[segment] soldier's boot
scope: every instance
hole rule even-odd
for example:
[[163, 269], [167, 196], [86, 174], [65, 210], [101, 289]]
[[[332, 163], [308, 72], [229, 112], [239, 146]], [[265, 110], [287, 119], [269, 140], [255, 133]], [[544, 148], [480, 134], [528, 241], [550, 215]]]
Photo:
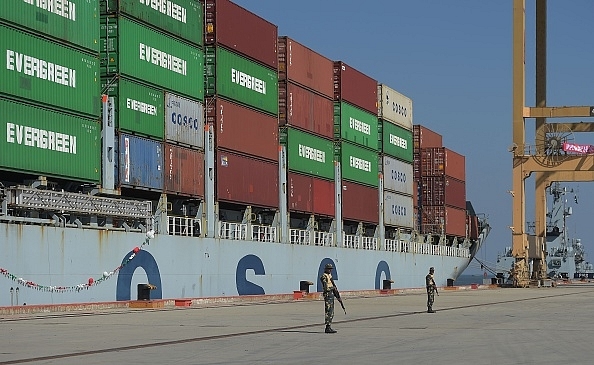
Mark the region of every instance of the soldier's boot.
[[326, 325], [325, 332], [326, 333], [336, 333], [337, 331], [331, 328], [330, 325]]
[[428, 307], [427, 313], [435, 313], [437, 312], [433, 310], [432, 307]]

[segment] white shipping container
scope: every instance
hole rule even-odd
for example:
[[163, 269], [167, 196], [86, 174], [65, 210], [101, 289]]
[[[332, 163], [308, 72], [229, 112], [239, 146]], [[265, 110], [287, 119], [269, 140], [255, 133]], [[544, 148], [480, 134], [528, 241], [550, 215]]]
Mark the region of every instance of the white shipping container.
[[385, 154], [382, 158], [384, 189], [387, 190], [400, 193], [406, 195], [413, 195], [414, 190], [413, 166], [412, 164], [398, 160]]
[[171, 93], [165, 93], [165, 139], [170, 142], [182, 144], [192, 147], [202, 149], [204, 148], [204, 107], [202, 103], [197, 101], [193, 101], [176, 95]]
[[378, 116], [383, 119], [398, 125], [408, 130], [412, 130], [413, 120], [413, 107], [411, 99], [383, 84], [378, 84], [378, 89], [377, 93], [378, 97]]
[[387, 191], [384, 191], [384, 225], [389, 226], [407, 228], [413, 228], [414, 222], [414, 218], [413, 197], [407, 196]]

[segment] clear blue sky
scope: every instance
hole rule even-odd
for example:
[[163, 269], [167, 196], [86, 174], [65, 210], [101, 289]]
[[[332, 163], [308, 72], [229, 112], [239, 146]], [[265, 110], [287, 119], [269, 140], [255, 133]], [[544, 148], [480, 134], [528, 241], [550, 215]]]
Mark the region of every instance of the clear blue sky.
[[[233, 0], [238, 4], [277, 25], [280, 35], [286, 35], [333, 60], [341, 60], [413, 99], [413, 123], [423, 125], [441, 134], [445, 146], [466, 156], [466, 177], [467, 200], [471, 200], [477, 211], [488, 215], [493, 230], [478, 258], [494, 263], [498, 253], [511, 244], [511, 196], [506, 192], [512, 188], [512, 160], [508, 148], [512, 142], [512, 0], [479, 1], [475, 0], [371, 0], [367, 1], [273, 0]], [[594, 105], [594, 0], [548, 0], [548, 88], [547, 102], [549, 106], [576, 105]], [[593, 203], [594, 183], [572, 183], [566, 185], [578, 192], [579, 205], [573, 204], [573, 216], [568, 219], [569, 232], [574, 237], [581, 237], [589, 255], [589, 261], [594, 261], [594, 208]], [[534, 0], [527, 0], [526, 87], [527, 106], [534, 105]], [[531, 177], [526, 183], [528, 199], [527, 219], [533, 221], [533, 193], [534, 181]], [[594, 136], [587, 133], [573, 133], [574, 143], [594, 144]], [[528, 137], [534, 131], [534, 119], [528, 119], [526, 125]], [[534, 144], [531, 136], [526, 143]]]

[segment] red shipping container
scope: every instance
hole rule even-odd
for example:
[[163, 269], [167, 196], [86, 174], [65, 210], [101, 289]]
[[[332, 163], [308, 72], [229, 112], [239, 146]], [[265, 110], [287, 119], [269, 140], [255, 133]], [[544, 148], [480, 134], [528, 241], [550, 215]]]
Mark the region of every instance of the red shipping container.
[[421, 209], [421, 234], [441, 234], [442, 230], [448, 235], [460, 237], [466, 237], [466, 210], [447, 206], [423, 206]]
[[466, 205], [465, 182], [446, 176], [432, 176], [430, 177], [422, 177], [421, 182], [421, 205], [445, 205], [452, 206], [457, 208], [466, 209]]
[[313, 207], [314, 213], [318, 215], [329, 216], [335, 216], [335, 182], [318, 178], [313, 178], [313, 188], [314, 192]]
[[220, 98], [212, 98], [207, 100], [207, 123], [212, 124], [215, 130], [216, 142], [217, 148], [222, 148], [274, 161], [278, 161], [278, 120], [274, 117], [260, 112]]
[[260, 207], [265, 207], [278, 208], [278, 181], [279, 167], [277, 163], [261, 160], [231, 152], [221, 150], [217, 150], [216, 157], [216, 182], [217, 200]]
[[288, 175], [288, 210], [291, 212], [300, 212], [309, 214], [313, 214], [313, 177], [289, 172]]
[[413, 125], [413, 150], [416, 152], [423, 148], [438, 147], [442, 147], [443, 143], [442, 136], [428, 128], [421, 125]]
[[205, 45], [211, 45], [217, 43], [271, 67], [277, 70], [277, 46], [278, 30], [277, 26], [228, 0], [205, 0]]
[[445, 175], [461, 181], [465, 181], [465, 157], [455, 152], [444, 147], [433, 147], [431, 148], [425, 148], [421, 149], [421, 157], [420, 170], [422, 176], [440, 176]]
[[164, 157], [165, 161], [164, 168], [164, 192], [175, 194], [182, 196], [199, 197], [204, 197], [204, 153], [199, 150], [195, 150], [165, 143], [164, 152]]
[[366, 110], [375, 115], [378, 115], [377, 96], [377, 81], [339, 60], [334, 63], [334, 101], [345, 100], [356, 106]]
[[334, 189], [335, 185], [334, 182], [305, 175], [289, 172], [288, 175], [288, 207], [289, 211], [326, 216], [334, 216], [335, 212], [335, 204], [334, 199], [335, 193]]
[[379, 221], [379, 194], [378, 189], [369, 187], [355, 183], [344, 181], [342, 181], [342, 213], [343, 219], [377, 224]]
[[321, 55], [288, 37], [284, 36], [278, 38], [278, 58], [279, 80], [290, 80], [306, 88], [310, 89], [326, 96], [331, 99], [334, 99], [333, 70], [333, 61]]
[[334, 106], [334, 102], [330, 99], [325, 98], [308, 90], [290, 82], [288, 83], [283, 81], [279, 83], [279, 124], [294, 126], [307, 132], [316, 134], [326, 138], [333, 139], [334, 135], [334, 122], [333, 118]]

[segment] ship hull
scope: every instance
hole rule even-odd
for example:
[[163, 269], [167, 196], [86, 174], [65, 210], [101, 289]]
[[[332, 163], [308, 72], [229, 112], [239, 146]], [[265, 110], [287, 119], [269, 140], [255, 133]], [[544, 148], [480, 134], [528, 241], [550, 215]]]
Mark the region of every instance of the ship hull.
[[[318, 277], [326, 262], [332, 262], [336, 268], [334, 275], [339, 289], [349, 291], [382, 289], [384, 280], [393, 280], [392, 288], [422, 288], [429, 267], [435, 267], [437, 284], [444, 287], [449, 279], [454, 280], [464, 271], [472, 258], [418, 253], [316, 246], [163, 235], [157, 235], [149, 240], [144, 233], [3, 223], [0, 223], [0, 249], [2, 256], [4, 278], [0, 278], [0, 291], [8, 292], [10, 287], [21, 287], [18, 300], [22, 304], [52, 304], [136, 300], [138, 284], [150, 284], [157, 287], [150, 291], [150, 299], [189, 298], [290, 293], [300, 289], [300, 282], [307, 281], [313, 283], [308, 289], [313, 292], [319, 291]], [[0, 306], [11, 305], [9, 296], [0, 296]]]

